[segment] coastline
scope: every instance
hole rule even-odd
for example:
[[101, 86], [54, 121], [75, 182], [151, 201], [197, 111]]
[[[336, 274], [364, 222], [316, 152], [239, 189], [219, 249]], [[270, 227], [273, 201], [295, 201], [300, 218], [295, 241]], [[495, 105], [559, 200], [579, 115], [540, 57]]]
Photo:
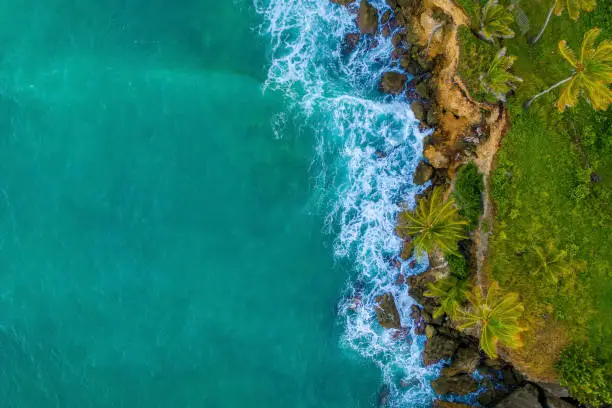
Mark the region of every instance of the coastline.
[[[391, 29], [396, 30], [392, 40], [395, 48], [392, 55], [405, 74], [391, 71], [383, 74], [380, 81], [380, 91], [394, 95], [405, 94], [417, 119], [421, 121], [422, 126], [434, 130], [423, 144], [423, 157], [414, 176], [415, 183], [422, 185], [430, 182], [430, 187], [418, 198], [428, 197], [434, 186], [444, 188], [447, 197], [451, 194], [459, 167], [473, 161], [484, 179], [483, 212], [469, 238], [470, 267], [478, 285], [486, 286], [489, 280], [485, 272], [488, 255], [488, 239], [492, 231], [495, 209], [490, 196], [490, 174], [502, 141], [511, 124], [508, 109], [502, 104], [492, 104], [474, 101], [457, 73], [460, 50], [457, 36], [458, 28], [463, 25], [469, 27], [469, 16], [451, 0], [418, 0], [414, 1], [386, 0], [393, 11], [381, 13], [366, 1], [362, 0], [357, 11], [356, 23], [359, 33], [349, 34], [345, 39], [345, 49], [358, 41], [360, 35], [371, 35], [381, 31], [383, 36], [391, 35]], [[422, 306], [413, 306], [411, 317], [418, 333], [427, 335], [423, 356], [426, 366], [445, 360], [450, 361], [432, 385], [438, 394], [452, 401], [457, 396], [471, 395], [481, 406], [508, 407], [531, 403], [533, 407], [571, 407], [568, 391], [556, 383], [541, 382], [550, 379], [529, 377], [514, 366], [509, 354], [500, 349], [500, 359], [490, 359], [478, 350], [478, 340], [474, 331], [459, 331], [453, 322], [447, 319], [433, 317], [437, 301], [424, 295], [428, 284], [451, 274], [448, 263], [441, 254], [434, 253], [429, 256], [430, 269], [419, 275], [404, 277], [401, 273], [396, 281], [408, 283], [410, 296]], [[382, 293], [378, 299], [380, 310], [376, 312], [382, 327], [398, 329], [397, 314], [393, 299]], [[399, 258], [407, 260], [412, 252], [410, 237], [400, 236], [405, 241]], [[438, 401], [433, 405], [441, 407], [456, 407], [469, 406], [448, 402]], [[330, 0], [334, 3], [352, 7], [358, 5], [350, 0]], [[473, 374], [477, 371], [480, 375], [475, 379]]]

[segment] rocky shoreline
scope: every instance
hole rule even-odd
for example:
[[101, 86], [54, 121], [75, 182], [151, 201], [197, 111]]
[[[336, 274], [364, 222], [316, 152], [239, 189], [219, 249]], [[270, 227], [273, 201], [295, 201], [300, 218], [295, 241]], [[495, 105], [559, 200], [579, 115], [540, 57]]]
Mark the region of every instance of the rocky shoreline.
[[[466, 244], [470, 266], [479, 284], [487, 283], [483, 271], [487, 255], [488, 229], [484, 225], [492, 225], [493, 207], [488, 198], [488, 177], [502, 139], [509, 126], [508, 114], [505, 106], [481, 103], [473, 100], [457, 74], [459, 51], [457, 32], [459, 25], [469, 25], [469, 17], [451, 0], [386, 0], [389, 9], [380, 12], [366, 0], [329, 0], [333, 3], [347, 7], [355, 13], [356, 31], [345, 36], [343, 46], [344, 52], [350, 53], [364, 35], [372, 45], [376, 45], [375, 35], [390, 37], [394, 48], [392, 55], [396, 70], [384, 73], [380, 79], [379, 86], [381, 92], [393, 95], [404, 94], [411, 103], [411, 109], [423, 127], [432, 129], [432, 133], [424, 142], [424, 159], [419, 164], [414, 175], [414, 183], [421, 185], [431, 181], [431, 186], [441, 186], [450, 192], [456, 170], [463, 164], [472, 160], [484, 176], [484, 211], [478, 226]], [[438, 305], [435, 299], [424, 295], [427, 285], [449, 275], [451, 270], [441, 254], [431, 254], [429, 271], [417, 276], [405, 277], [399, 272], [395, 283], [407, 289], [411, 297], [421, 306], [413, 306], [411, 312], [415, 333], [428, 336], [422, 356], [425, 366], [448, 360], [437, 379], [432, 381], [432, 386], [439, 395], [463, 396], [478, 392], [476, 399], [481, 406], [508, 408], [568, 408], [577, 406], [565, 389], [557, 384], [536, 382], [520, 373], [511, 363], [501, 358], [493, 360], [480, 351], [475, 333], [460, 332], [447, 317], [433, 318], [434, 310]], [[388, 293], [378, 296], [377, 318], [383, 328], [400, 332], [404, 329], [392, 295]], [[405, 240], [399, 259], [408, 260], [413, 252], [410, 238], [399, 236]], [[458, 408], [470, 406], [437, 400], [434, 407]]]

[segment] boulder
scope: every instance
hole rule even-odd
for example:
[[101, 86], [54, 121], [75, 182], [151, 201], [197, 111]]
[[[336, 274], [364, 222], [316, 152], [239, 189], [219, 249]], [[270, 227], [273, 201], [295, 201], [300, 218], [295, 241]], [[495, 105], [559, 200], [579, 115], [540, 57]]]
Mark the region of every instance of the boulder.
[[429, 98], [429, 88], [427, 83], [425, 82], [419, 82], [415, 87], [416, 92], [420, 95], [419, 96], [426, 99]]
[[565, 398], [569, 397], [569, 393], [568, 389], [564, 387], [559, 384], [553, 383], [537, 383], [537, 385], [549, 394], [556, 397], [561, 398]]
[[423, 356], [424, 364], [427, 366], [434, 364], [442, 360], [451, 358], [455, 353], [459, 344], [457, 340], [441, 334], [437, 333], [427, 340], [423, 352]]
[[450, 366], [444, 369], [446, 375], [453, 376], [461, 373], [472, 374], [476, 369], [480, 362], [480, 354], [477, 349], [470, 347], [460, 347], [457, 351], [451, 362]]
[[428, 109], [426, 121], [430, 126], [434, 126], [437, 125], [438, 122], [436, 114], [434, 110], [432, 109], [430, 109], [429, 111]]
[[435, 400], [433, 406], [433, 408], [476, 408], [475, 406], [463, 404], [444, 401], [439, 400]]
[[393, 295], [390, 292], [385, 294], [377, 297], [376, 300], [377, 304], [376, 311], [377, 319], [380, 325], [384, 328], [390, 329], [392, 328], [397, 329], [401, 328], [400, 316], [395, 303]]
[[436, 168], [447, 168], [450, 162], [448, 157], [438, 150], [433, 145], [429, 145], [424, 151], [424, 155], [428, 160], [431, 165]]
[[410, 316], [414, 323], [414, 330], [416, 335], [422, 335], [426, 334], [426, 327], [428, 327], [421, 313], [421, 308], [416, 305], [411, 305], [411, 312]]
[[392, 15], [392, 11], [391, 10], [387, 10], [382, 14], [381, 19], [381, 24], [385, 24], [388, 23]]
[[403, 42], [405, 38], [405, 33], [403, 32], [399, 32], [395, 34], [394, 34], [391, 41], [394, 47], [399, 47]]
[[419, 101], [414, 101], [410, 105], [416, 119], [420, 121], [423, 121], [426, 117], [426, 111], [423, 103]]
[[396, 277], [395, 284], [400, 286], [404, 284], [405, 282], [405, 276], [401, 273]]
[[407, 80], [407, 76], [403, 74], [396, 72], [385, 72], [381, 79], [380, 85], [380, 89], [385, 93], [397, 95], [402, 93], [404, 89], [405, 84]]
[[418, 185], [422, 185], [431, 179], [434, 173], [434, 168], [423, 160], [421, 160], [417, 166], [416, 170], [414, 174], [413, 179], [414, 184]]
[[443, 376], [431, 382], [431, 385], [438, 395], [445, 395], [450, 394], [462, 396], [472, 393], [478, 390], [479, 386], [477, 381], [469, 375], [465, 374], [461, 374], [456, 376], [450, 377]]
[[538, 398], [538, 389], [534, 386], [530, 384], [527, 384], [518, 388], [492, 407], [499, 408], [542, 408]]
[[572, 404], [560, 398], [552, 396], [553, 395], [547, 395], [546, 398], [546, 402], [548, 406], [548, 408], [574, 408], [576, 407]]
[[401, 249], [400, 258], [404, 260], [405, 260], [409, 259], [412, 255], [414, 250], [414, 244], [412, 240], [408, 239], [403, 242], [402, 251]]
[[347, 54], [352, 52], [357, 45], [359, 41], [360, 37], [360, 33], [347, 33], [344, 37], [343, 42], [343, 46], [342, 48], [343, 52]]
[[377, 9], [373, 6], [366, 0], [361, 0], [358, 17], [358, 24], [361, 34], [375, 34], [378, 28], [378, 13]]
[[356, 0], [330, 0], [331, 2], [332, 3], [341, 5], [345, 5], [345, 6], [354, 2]]

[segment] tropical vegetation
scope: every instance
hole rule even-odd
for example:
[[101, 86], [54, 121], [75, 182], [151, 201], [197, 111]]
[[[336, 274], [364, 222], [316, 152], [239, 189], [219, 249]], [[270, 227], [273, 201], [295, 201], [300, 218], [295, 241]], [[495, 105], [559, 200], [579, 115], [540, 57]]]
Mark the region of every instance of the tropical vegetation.
[[550, 21], [553, 12], [559, 17], [565, 9], [567, 9], [569, 15], [572, 20], [577, 20], [581, 11], [592, 12], [595, 8], [596, 4], [596, 0], [554, 0], [546, 18], [545, 22], [537, 36], [530, 43], [535, 44], [542, 36]]
[[430, 253], [437, 249], [445, 253], [457, 253], [457, 241], [465, 237], [465, 227], [467, 223], [459, 214], [453, 198], [444, 201], [442, 189], [438, 187], [434, 189], [430, 197], [420, 200], [415, 211], [405, 211], [399, 214], [398, 230], [405, 235], [412, 236], [414, 245], [417, 255], [421, 255], [425, 253]]
[[490, 42], [493, 42], [494, 38], [510, 38], [514, 37], [515, 33], [510, 27], [514, 20], [514, 17], [510, 9], [499, 4], [498, 0], [489, 0], [483, 8], [480, 23], [480, 31], [478, 32], [478, 36]]
[[428, 285], [428, 291], [424, 292], [424, 296], [437, 298], [441, 305], [434, 310], [433, 318], [437, 318], [441, 317], [445, 314], [452, 318], [456, 318], [467, 297], [470, 287], [469, 283], [465, 280], [459, 279], [453, 276], [451, 276]]
[[[608, 233], [612, 214], [610, 205], [612, 182], [612, 112], [606, 104], [595, 110], [586, 91], [571, 108], [558, 111], [556, 91], [545, 93], [526, 111], [522, 107], [530, 97], [554, 83], [568, 78], [568, 62], [561, 56], [560, 41], [565, 40], [568, 48], [579, 51], [587, 33], [597, 26], [605, 40], [612, 32], [612, 2], [599, 2], [594, 12], [584, 13], [574, 22], [564, 18], [551, 19], [545, 35], [534, 45], [529, 41], [545, 23], [551, 4], [546, 1], [520, 1], [515, 11], [518, 20], [511, 27], [522, 35], [502, 41], [508, 55], [517, 56], [511, 71], [524, 80], [507, 98], [506, 103], [512, 122], [498, 153], [490, 178], [489, 193], [494, 205], [495, 217], [490, 227], [489, 252], [484, 276], [499, 283], [500, 293], [519, 293], [526, 311], [521, 322], [529, 330], [522, 333], [523, 347], [509, 351], [509, 356], [528, 376], [546, 381], [562, 381], [582, 403], [595, 406], [612, 392], [612, 283], [612, 235]], [[462, 81], [475, 100], [494, 102], [492, 95], [481, 88], [480, 77], [499, 50], [498, 46], [482, 40], [466, 27], [459, 27], [459, 38], [461, 49], [458, 71]], [[572, 360], [569, 350], [577, 343], [595, 357], [586, 369]], [[479, 21], [485, 0], [457, 0], [473, 21]], [[543, 278], [552, 270], [538, 269], [561, 253], [565, 267], [554, 273], [555, 279]], [[593, 51], [610, 41], [603, 41], [590, 47]]]
[[517, 76], [512, 74], [510, 71], [517, 57], [506, 55], [506, 48], [502, 48], [497, 54], [486, 72], [482, 73], [480, 77], [480, 81], [482, 89], [492, 95], [496, 100], [504, 102], [506, 101], [506, 94], [515, 89], [522, 80], [522, 79]]
[[463, 322], [460, 327], [464, 329], [476, 326], [480, 331], [480, 347], [491, 358], [497, 358], [497, 344], [500, 343], [513, 348], [523, 345], [519, 334], [525, 330], [518, 324], [524, 309], [517, 293], [500, 293], [498, 282], [494, 282], [489, 286], [485, 296], [481, 286], [476, 286], [473, 292], [467, 295], [471, 307], [461, 312]]
[[469, 220], [472, 227], [476, 226], [483, 210], [483, 200], [482, 195], [484, 188], [484, 184], [483, 177], [474, 163], [470, 162], [459, 169], [456, 176], [453, 194], [459, 208], [461, 214]]
[[525, 106], [529, 107], [533, 101], [563, 84], [556, 106], [562, 113], [566, 107], [574, 107], [577, 103], [580, 94], [596, 109], [606, 110], [612, 101], [612, 92], [609, 87], [612, 82], [612, 41], [604, 40], [595, 48], [595, 42], [601, 31], [599, 28], [593, 28], [584, 35], [579, 58], [574, 53], [565, 40], [560, 41], [558, 45], [560, 55], [574, 68], [572, 74], [544, 91], [537, 94], [526, 102]]

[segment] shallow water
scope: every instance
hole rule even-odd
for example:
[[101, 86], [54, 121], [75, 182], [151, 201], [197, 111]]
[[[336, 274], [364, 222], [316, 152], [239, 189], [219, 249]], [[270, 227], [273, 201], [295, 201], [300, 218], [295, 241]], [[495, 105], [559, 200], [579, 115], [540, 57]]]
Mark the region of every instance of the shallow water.
[[[373, 309], [376, 295], [388, 290], [395, 293], [407, 327], [410, 301], [405, 288], [392, 285], [397, 273], [387, 261], [399, 251], [400, 242], [391, 234], [399, 202], [411, 202], [415, 190], [410, 181], [422, 137], [405, 102], [382, 97], [375, 89], [378, 75], [389, 66], [390, 43], [383, 41], [373, 51], [363, 42], [350, 57], [340, 51], [341, 37], [353, 26], [351, 13], [324, 0], [218, 2], [209, 0], [105, 0], [5, 0], [0, 7], [0, 226], [0, 406], [21, 408], [74, 407], [365, 407], [374, 405], [382, 382], [391, 385], [391, 406], [428, 406], [434, 396], [428, 384], [436, 369], [423, 369], [419, 357], [422, 341], [412, 334], [398, 342], [376, 325]], [[355, 313], [348, 306], [356, 290], [364, 301]], [[377, 158], [375, 150], [387, 151], [386, 158]]]

